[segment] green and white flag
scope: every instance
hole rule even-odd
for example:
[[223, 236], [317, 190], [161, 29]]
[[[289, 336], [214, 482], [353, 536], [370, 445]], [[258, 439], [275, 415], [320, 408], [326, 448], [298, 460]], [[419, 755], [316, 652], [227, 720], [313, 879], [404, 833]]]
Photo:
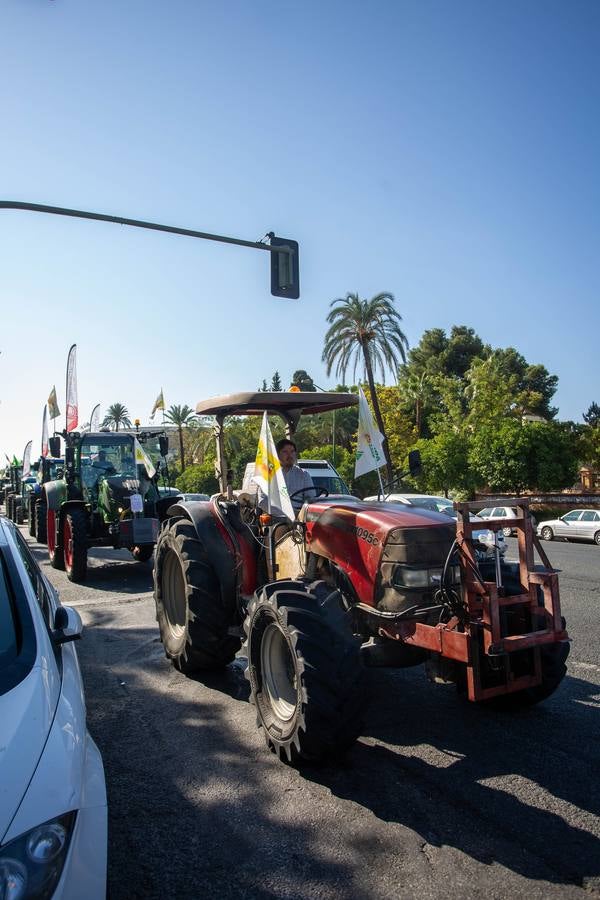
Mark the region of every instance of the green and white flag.
[[376, 427], [367, 400], [361, 387], [359, 385], [359, 415], [355, 469], [355, 478], [386, 465], [382, 447], [383, 437]]

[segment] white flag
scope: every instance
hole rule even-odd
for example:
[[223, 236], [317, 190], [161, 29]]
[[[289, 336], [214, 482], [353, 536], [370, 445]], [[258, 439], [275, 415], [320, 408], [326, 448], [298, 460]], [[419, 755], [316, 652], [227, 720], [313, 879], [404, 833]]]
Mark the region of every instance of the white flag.
[[23, 458], [22, 478], [29, 476], [31, 472], [31, 457], [32, 441], [30, 440], [26, 445], [24, 449]]
[[66, 381], [66, 428], [67, 432], [74, 430], [78, 424], [78, 408], [77, 387], [76, 364], [76, 344], [71, 346], [68, 357]]
[[257, 451], [255, 467], [255, 473], [252, 479], [259, 487], [268, 500], [268, 511], [287, 516], [290, 520], [294, 520], [295, 516], [282, 470], [268, 422], [267, 412], [264, 412]]
[[49, 440], [47, 414], [47, 407], [45, 404], [44, 408], [43, 419], [42, 431], [41, 452], [42, 457], [47, 457], [49, 453]]
[[145, 466], [149, 478], [153, 478], [156, 473], [156, 469], [150, 458], [136, 438], [134, 438], [135, 456], [135, 460], [136, 464], [140, 464]]
[[90, 421], [90, 432], [96, 432], [99, 430], [100, 426], [99, 416], [100, 404], [97, 404], [94, 408], [91, 414]]
[[355, 470], [355, 478], [386, 465], [382, 447], [383, 437], [376, 427], [372, 417], [371, 412], [362, 388], [359, 386], [359, 415]]

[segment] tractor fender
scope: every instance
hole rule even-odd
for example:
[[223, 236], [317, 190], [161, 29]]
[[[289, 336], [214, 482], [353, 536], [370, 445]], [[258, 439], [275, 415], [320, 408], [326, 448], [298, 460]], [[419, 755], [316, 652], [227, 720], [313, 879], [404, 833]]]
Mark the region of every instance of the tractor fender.
[[204, 501], [190, 501], [173, 504], [168, 511], [168, 516], [172, 518], [181, 516], [187, 518], [194, 526], [199, 540], [203, 546], [220, 583], [222, 600], [229, 612], [234, 616], [237, 610], [238, 583], [236, 573], [239, 556], [236, 550], [236, 541], [228, 528], [213, 508], [213, 503]]
[[58, 511], [67, 498], [67, 493], [66, 484], [61, 481], [52, 481], [46, 483], [44, 487], [44, 491], [46, 499], [47, 507], [50, 510]]

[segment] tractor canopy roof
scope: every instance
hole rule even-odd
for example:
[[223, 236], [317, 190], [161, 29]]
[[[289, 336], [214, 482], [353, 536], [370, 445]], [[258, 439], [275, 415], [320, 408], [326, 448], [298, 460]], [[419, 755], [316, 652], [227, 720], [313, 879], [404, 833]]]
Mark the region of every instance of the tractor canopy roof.
[[196, 414], [201, 415], [214, 415], [220, 418], [231, 416], [261, 415], [265, 413], [279, 415], [295, 428], [302, 414], [316, 414], [357, 405], [359, 397], [355, 394], [334, 392], [299, 392], [243, 392], [222, 396], [199, 402], [196, 406]]

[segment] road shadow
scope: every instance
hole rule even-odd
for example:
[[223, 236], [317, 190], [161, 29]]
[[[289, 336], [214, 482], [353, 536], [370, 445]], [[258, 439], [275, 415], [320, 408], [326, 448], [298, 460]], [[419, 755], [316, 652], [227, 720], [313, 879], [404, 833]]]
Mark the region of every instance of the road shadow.
[[[430, 686], [411, 672], [387, 674], [381, 669], [372, 675], [373, 700], [362, 738], [341, 765], [301, 769], [304, 777], [329, 788], [337, 797], [359, 803], [385, 822], [396, 822], [417, 832], [427, 846], [453, 846], [484, 864], [499, 864], [529, 879], [600, 888], [600, 802], [598, 749], [598, 685], [568, 676], [557, 695], [538, 707], [514, 714], [492, 712], [455, 697], [453, 688]], [[557, 798], [573, 808], [573, 818], [589, 820], [592, 830], [585, 831], [565, 818], [564, 807], [557, 813]]]

